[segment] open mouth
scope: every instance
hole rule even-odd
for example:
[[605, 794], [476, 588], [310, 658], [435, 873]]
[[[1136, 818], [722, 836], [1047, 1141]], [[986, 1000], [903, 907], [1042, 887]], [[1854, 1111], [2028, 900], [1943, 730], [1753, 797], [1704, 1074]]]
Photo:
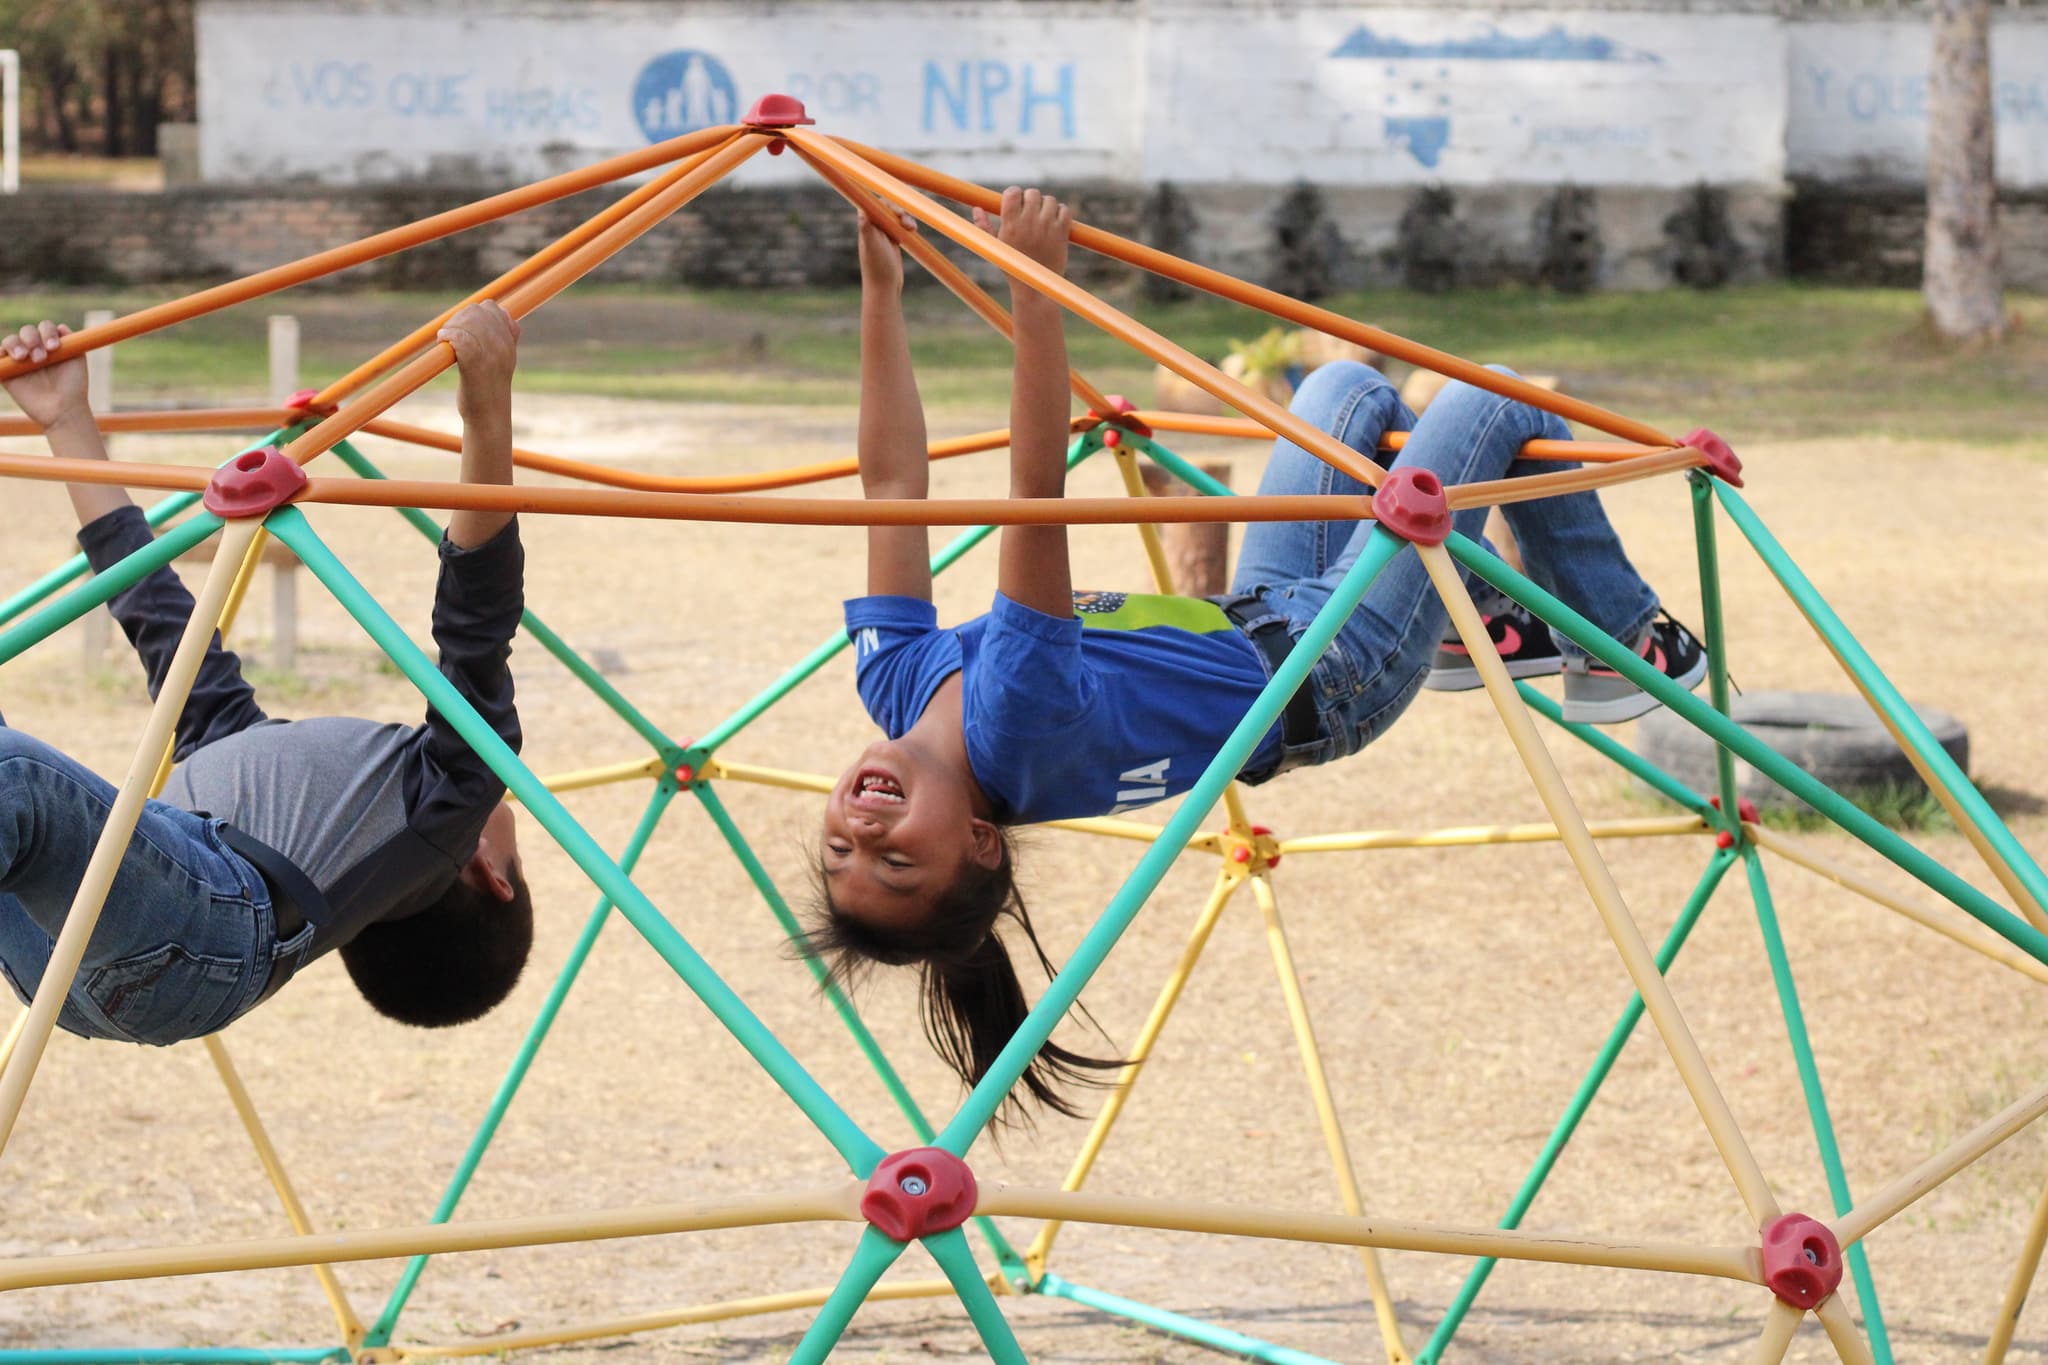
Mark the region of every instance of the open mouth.
[[859, 774], [853, 791], [856, 798], [890, 803], [902, 803], [905, 798], [900, 784], [888, 774], [868, 769]]

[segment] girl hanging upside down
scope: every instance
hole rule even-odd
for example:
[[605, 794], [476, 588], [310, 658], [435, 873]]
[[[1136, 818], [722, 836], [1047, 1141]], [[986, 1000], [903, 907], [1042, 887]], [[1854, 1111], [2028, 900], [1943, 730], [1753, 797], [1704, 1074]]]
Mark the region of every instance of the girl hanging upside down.
[[[870, 962], [920, 966], [924, 1028], [937, 1051], [969, 1084], [983, 1076], [1028, 1011], [1024, 993], [996, 926], [1007, 915], [1050, 974], [1017, 888], [1009, 826], [1122, 812], [1182, 794], [1194, 784], [1364, 548], [1370, 521], [1250, 524], [1230, 595], [1214, 599], [1073, 591], [1064, 525], [1003, 527], [996, 595], [989, 613], [949, 629], [936, 624], [926, 527], [870, 528], [867, 593], [844, 606], [861, 700], [886, 734], [846, 769], [827, 798], [820, 868], [824, 907], [805, 944], [842, 980]], [[1353, 754], [1391, 725], [1422, 687], [1464, 691], [1480, 683], [1417, 556], [1401, 555], [1383, 570], [1241, 772], [1246, 783]], [[1449, 384], [1418, 422], [1378, 371], [1347, 361], [1313, 371], [1295, 397], [1293, 411], [1368, 455], [1386, 431], [1413, 431], [1394, 465], [1430, 470], [1447, 485], [1571, 467], [1515, 463], [1524, 441], [1571, 437], [1561, 418], [1464, 383]], [[1633, 569], [1593, 492], [1507, 505], [1531, 577], [1687, 688], [1705, 676], [1704, 652]], [[860, 468], [867, 497], [926, 498], [927, 440], [902, 314], [900, 250], [883, 230], [863, 219], [858, 243], [863, 276]], [[1070, 410], [1062, 311], [1051, 299], [1013, 282], [1015, 334], [1010, 497], [1062, 497]], [[1653, 710], [1655, 701], [1480, 585], [1490, 635], [1516, 678], [1563, 672], [1566, 720], [1613, 724]], [[1072, 213], [1051, 196], [1012, 187], [1002, 196], [999, 239], [1050, 269], [1064, 270]], [[1286, 440], [1277, 441], [1260, 493], [1369, 495], [1371, 490]], [[1036, 1101], [1071, 1115], [1056, 1086], [1117, 1065], [1046, 1043], [1022, 1080]], [[1477, 539], [1484, 509], [1457, 513], [1457, 530]]]

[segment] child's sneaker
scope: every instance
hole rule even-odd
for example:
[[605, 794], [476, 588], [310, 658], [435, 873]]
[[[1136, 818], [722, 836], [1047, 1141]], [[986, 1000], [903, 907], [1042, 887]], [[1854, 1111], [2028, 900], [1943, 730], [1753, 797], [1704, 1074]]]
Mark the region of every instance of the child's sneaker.
[[[1568, 723], [1617, 724], [1645, 714], [1661, 705], [1654, 697], [1595, 659], [1575, 658], [1565, 662], [1562, 719]], [[1706, 677], [1708, 666], [1704, 648], [1691, 632], [1662, 611], [1633, 644], [1634, 651], [1678, 685], [1691, 691]]]
[[[1495, 614], [1484, 617], [1488, 633], [1511, 678], [1524, 678], [1556, 674], [1563, 666], [1563, 659], [1546, 625], [1511, 600]], [[1482, 681], [1466, 647], [1454, 634], [1440, 644], [1424, 684], [1428, 690], [1459, 691], [1481, 688]]]

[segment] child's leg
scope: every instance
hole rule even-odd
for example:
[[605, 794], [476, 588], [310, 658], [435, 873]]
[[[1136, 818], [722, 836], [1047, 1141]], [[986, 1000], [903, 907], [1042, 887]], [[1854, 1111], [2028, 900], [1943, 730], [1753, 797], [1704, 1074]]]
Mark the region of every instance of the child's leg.
[[[1289, 405], [1292, 412], [1371, 458], [1383, 432], [1411, 430], [1416, 420], [1387, 379], [1377, 371], [1358, 362], [1342, 361], [1322, 366], [1309, 374]], [[1263, 585], [1280, 586], [1299, 580], [1321, 578], [1358, 533], [1359, 520], [1329, 522], [1253, 523], [1246, 527], [1233, 580], [1233, 592], [1248, 593]], [[1261, 495], [1371, 494], [1371, 489], [1289, 441], [1278, 440], [1258, 488]]]
[[[76, 1033], [164, 1044], [213, 1032], [255, 1002], [268, 980], [275, 937], [267, 889], [254, 869], [221, 846], [207, 819], [152, 801], [146, 805], [113, 882], [59, 1021]], [[0, 962], [17, 994], [26, 999], [37, 987], [117, 792], [114, 787], [65, 755], [16, 730], [0, 729]]]

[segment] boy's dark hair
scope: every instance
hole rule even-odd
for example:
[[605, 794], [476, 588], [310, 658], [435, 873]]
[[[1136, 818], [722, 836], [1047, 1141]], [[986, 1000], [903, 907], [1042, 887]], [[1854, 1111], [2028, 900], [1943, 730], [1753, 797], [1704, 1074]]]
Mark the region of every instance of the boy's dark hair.
[[[926, 1036], [937, 1053], [970, 1087], [981, 1081], [1030, 1011], [1015, 968], [995, 928], [1003, 916], [1014, 920], [1048, 979], [1055, 970], [1038, 941], [1015, 878], [1012, 839], [1001, 829], [1002, 858], [993, 870], [972, 865], [947, 889], [922, 923], [908, 928], [877, 928], [845, 913], [831, 899], [828, 881], [818, 876], [819, 910], [812, 927], [796, 942], [801, 953], [823, 962], [829, 983], [849, 987], [873, 964], [918, 966], [920, 975], [920, 1013]], [[1047, 1040], [1020, 1079], [1035, 1101], [1071, 1118], [1081, 1114], [1056, 1088], [1059, 1084], [1104, 1084], [1096, 1073], [1121, 1069], [1123, 1061], [1087, 1057]], [[1028, 1116], [1014, 1093], [1005, 1096], [1000, 1114], [1003, 1121]]]
[[533, 928], [532, 904], [526, 881], [516, 867], [507, 871], [515, 893], [508, 903], [459, 879], [436, 901], [410, 918], [372, 924], [339, 951], [353, 984], [373, 1008], [390, 1019], [416, 1027], [440, 1028], [474, 1021], [503, 1001], [519, 980], [531, 948]]

